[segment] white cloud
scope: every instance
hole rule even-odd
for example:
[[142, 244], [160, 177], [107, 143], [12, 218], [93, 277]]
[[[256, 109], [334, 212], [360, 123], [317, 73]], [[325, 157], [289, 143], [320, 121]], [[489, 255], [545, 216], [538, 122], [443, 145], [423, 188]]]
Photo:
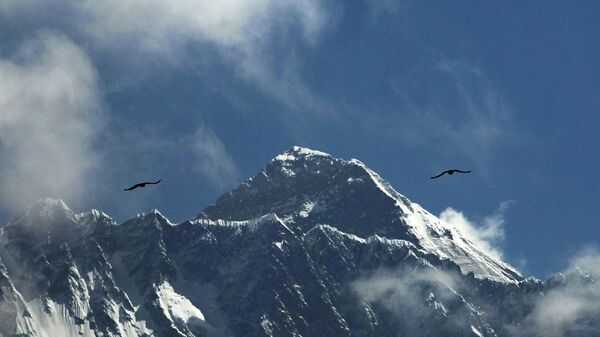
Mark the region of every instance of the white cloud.
[[92, 174], [101, 157], [92, 150], [95, 136], [103, 127], [95, 71], [85, 53], [65, 37], [47, 32], [25, 42], [12, 56], [0, 60], [0, 198], [2, 205], [12, 211], [19, 209], [36, 199], [46, 196], [64, 198], [70, 201], [78, 201], [92, 190], [95, 183]]
[[88, 33], [96, 39], [113, 45], [121, 41], [130, 40], [149, 51], [155, 51], [173, 48], [177, 40], [202, 40], [211, 42], [224, 47], [231, 47], [261, 43], [268, 39], [274, 28], [285, 28], [290, 25], [297, 25], [302, 29], [303, 35], [307, 40], [314, 40], [323, 23], [323, 17], [319, 2], [315, 1], [236, 0], [214, 1], [202, 0], [198, 1], [186, 0], [176, 2], [160, 0], [150, 2], [142, 0], [117, 0], [95, 1], [87, 0], [74, 5], [91, 20], [86, 28]]
[[[359, 278], [351, 284], [351, 289], [362, 299], [371, 304], [377, 304], [383, 307], [400, 325], [403, 333], [412, 336], [419, 336], [423, 335], [422, 322], [432, 317], [432, 313], [438, 310], [440, 314], [446, 315], [446, 309], [442, 303], [452, 299], [455, 293], [449, 290], [455, 285], [455, 280], [450, 274], [436, 270], [406, 270], [398, 271], [381, 269], [366, 277]], [[433, 294], [433, 298], [428, 301], [428, 293]]]
[[[358, 297], [365, 301], [377, 310], [383, 309], [386, 313], [391, 315], [391, 321], [386, 317], [387, 323], [398, 324], [398, 328], [405, 336], [429, 336], [437, 334], [441, 331], [452, 331], [460, 335], [470, 334], [474, 325], [480, 330], [488, 328], [479, 318], [476, 310], [457, 292], [460, 288], [462, 283], [457, 279], [458, 275], [432, 268], [415, 268], [408, 267], [393, 270], [385, 269], [378, 270], [370, 275], [359, 278], [351, 284], [351, 288]], [[426, 324], [434, 320], [436, 324]]]
[[426, 270], [415, 270], [408, 272], [395, 272], [391, 270], [379, 270], [369, 277], [359, 279], [352, 283], [353, 290], [370, 302], [379, 302], [391, 310], [396, 311], [399, 306], [409, 308], [418, 306], [417, 302], [422, 305], [422, 298], [414, 290], [423, 283], [431, 283], [431, 285], [438, 287], [447, 287], [452, 288], [456, 286], [456, 281], [450, 274], [434, 269], [428, 269]]
[[480, 249], [490, 255], [498, 259], [502, 258], [503, 253], [498, 244], [504, 240], [505, 236], [504, 234], [505, 212], [512, 202], [506, 201], [501, 203], [497, 210], [491, 215], [485, 217], [478, 223], [471, 221], [461, 212], [449, 207], [444, 210], [439, 216], [440, 220], [454, 227], [467, 239], [474, 243]]
[[[274, 97], [291, 108], [317, 107], [315, 96], [303, 82], [296, 70], [295, 50], [298, 45], [312, 45], [317, 41], [321, 32], [328, 23], [327, 12], [322, 0], [183, 0], [179, 1], [157, 0], [153, 1], [135, 0], [87, 0], [74, 2], [69, 0], [55, 0], [55, 7], [66, 8], [61, 13], [65, 15], [60, 22], [44, 16], [45, 1], [37, 0], [9, 1], [0, 6], [0, 15], [6, 18], [40, 16], [31, 22], [67, 31], [91, 51], [107, 54], [119, 62], [127, 62], [136, 67], [150, 60], [174, 65], [194, 57], [192, 62], [203, 64], [209, 59], [208, 65], [224, 61], [236, 75], [257, 85], [259, 89]], [[153, 63], [147, 68], [154, 68], [157, 63]], [[191, 50], [201, 51], [197, 53], [188, 52]]]
[[598, 316], [600, 318], [600, 253], [594, 249], [588, 249], [583, 251], [571, 260], [569, 267], [561, 274], [555, 276], [559, 284], [551, 287], [546, 293], [535, 302], [534, 308], [527, 321], [525, 332], [532, 331], [548, 337], [587, 336], [597, 336], [600, 332]]
[[[189, 43], [199, 43], [206, 48], [212, 47], [219, 54], [220, 58], [228, 63], [237, 75], [257, 85], [259, 89], [276, 98], [289, 107], [314, 106], [314, 95], [303, 82], [296, 70], [294, 54], [295, 45], [301, 40], [309, 44], [315, 43], [326, 22], [325, 10], [319, 1], [270, 0], [184, 1], [173, 2], [164, 0], [150, 2], [139, 0], [111, 0], [107, 1], [84, 1], [82, 11], [91, 17], [91, 25], [85, 28], [96, 41], [111, 48], [117, 45], [119, 49], [137, 47], [151, 54], [163, 56], [172, 62], [177, 62]], [[277, 44], [286, 45], [276, 55], [273, 46]], [[302, 33], [299, 39], [291, 32], [298, 28]]]
[[227, 151], [224, 145], [218, 137], [210, 129], [200, 126], [192, 138], [192, 148], [193, 152], [196, 157], [197, 167], [200, 172], [216, 187], [220, 189], [231, 188], [239, 179], [239, 171], [235, 163]]

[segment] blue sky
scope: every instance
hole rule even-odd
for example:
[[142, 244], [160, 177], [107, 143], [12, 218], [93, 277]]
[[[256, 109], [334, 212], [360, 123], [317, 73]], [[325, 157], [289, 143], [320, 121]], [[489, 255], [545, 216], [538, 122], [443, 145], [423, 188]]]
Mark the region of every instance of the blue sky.
[[[599, 241], [600, 187], [598, 176], [600, 130], [600, 4], [590, 1], [439, 2], [423, 1], [308, 1], [236, 0], [215, 5], [212, 1], [155, 1], [150, 4], [138, 0], [94, 2], [11, 0], [0, 3], [0, 219], [5, 224], [13, 213], [42, 196], [62, 197], [76, 211], [99, 208], [121, 220], [156, 207], [176, 222], [194, 215], [225, 191], [254, 174], [271, 158], [295, 144], [315, 148], [343, 158], [358, 158], [389, 181], [395, 188], [436, 215], [451, 207], [479, 228], [489, 228], [491, 220], [503, 233], [483, 237], [504, 253], [504, 258], [527, 273], [542, 277], [562, 268], [572, 254]], [[134, 181], [163, 178], [161, 186], [124, 195], [120, 189]], [[427, 177], [450, 166], [474, 170], [472, 175], [432, 181]]]

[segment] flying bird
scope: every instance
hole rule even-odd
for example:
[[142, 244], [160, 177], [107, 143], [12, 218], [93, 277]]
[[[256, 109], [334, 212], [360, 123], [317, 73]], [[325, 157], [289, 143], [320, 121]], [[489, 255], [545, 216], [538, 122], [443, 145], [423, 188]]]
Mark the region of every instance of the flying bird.
[[136, 184], [128, 188], [125, 188], [124, 191], [130, 191], [139, 187], [144, 187], [148, 184], [157, 184], [161, 182], [161, 179], [157, 180], [159, 181], [153, 182], [144, 182]]
[[468, 171], [459, 170], [455, 169], [451, 169], [443, 172], [435, 176], [429, 178], [434, 179], [435, 179], [440, 177], [445, 174], [452, 175], [457, 172], [460, 173], [468, 173], [472, 172], [470, 170]]

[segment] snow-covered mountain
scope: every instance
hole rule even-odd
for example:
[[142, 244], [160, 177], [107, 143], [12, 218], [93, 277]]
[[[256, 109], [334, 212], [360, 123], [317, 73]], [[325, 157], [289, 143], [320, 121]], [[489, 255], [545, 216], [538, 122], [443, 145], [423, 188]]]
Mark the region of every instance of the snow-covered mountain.
[[328, 154], [300, 147], [294, 147], [271, 160], [255, 177], [245, 182], [238, 188], [220, 197], [215, 204], [207, 207], [200, 216], [210, 219], [240, 220], [256, 218], [268, 212], [276, 213], [285, 223], [299, 227], [303, 233], [320, 223], [330, 225], [344, 232], [364, 237], [375, 235], [383, 237], [409, 241], [422, 250], [442, 259], [448, 259], [459, 265], [463, 273], [473, 272], [475, 276], [505, 282], [517, 282], [523, 278], [514, 268], [486, 254], [466, 239], [454, 227], [443, 223], [437, 218], [393, 189], [387, 182], [357, 159], [348, 161], [334, 158]]
[[[121, 224], [99, 210], [75, 215], [61, 200], [45, 199], [33, 205], [0, 230], [0, 336], [398, 336], [519, 336], [536, 298], [543, 296], [546, 284], [534, 279], [525, 279], [511, 266], [487, 254], [449, 224], [445, 223], [397, 192], [378, 175], [358, 160], [342, 160], [321, 152], [295, 147], [272, 159], [257, 175], [221, 197], [197, 216], [179, 224], [173, 224], [158, 211], [140, 215]], [[552, 287], [561, 287], [563, 279], [553, 278]]]

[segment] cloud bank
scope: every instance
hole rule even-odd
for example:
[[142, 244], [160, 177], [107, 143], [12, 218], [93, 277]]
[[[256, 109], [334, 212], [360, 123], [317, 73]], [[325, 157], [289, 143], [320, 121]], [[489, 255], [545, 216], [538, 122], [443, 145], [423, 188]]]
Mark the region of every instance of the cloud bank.
[[76, 204], [80, 199], [89, 197], [84, 191], [94, 185], [93, 172], [102, 159], [93, 149], [96, 136], [102, 129], [103, 120], [95, 70], [87, 56], [79, 47], [62, 35], [46, 32], [24, 42], [11, 56], [0, 59], [0, 144], [0, 198], [5, 208], [16, 211], [39, 198], [47, 196], [60, 197]]

